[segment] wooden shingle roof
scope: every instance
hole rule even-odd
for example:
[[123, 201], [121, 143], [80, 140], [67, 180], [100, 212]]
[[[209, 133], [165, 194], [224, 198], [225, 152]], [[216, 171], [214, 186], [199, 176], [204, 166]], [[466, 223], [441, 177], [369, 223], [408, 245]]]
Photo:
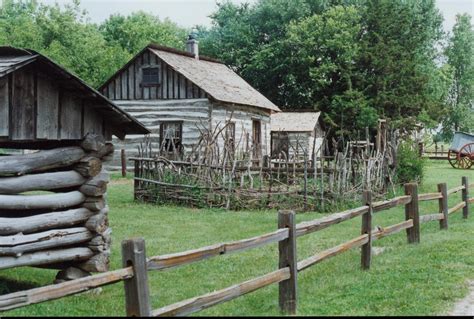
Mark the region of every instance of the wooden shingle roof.
[[275, 112], [282, 111], [274, 104], [249, 84], [225, 64], [205, 59], [196, 59], [187, 55], [171, 52], [169, 50], [159, 49], [155, 47], [150, 47], [151, 51], [176, 71], [197, 85], [215, 100], [227, 103], [235, 104], [248, 105], [266, 109]]
[[281, 113], [272, 114], [271, 119], [271, 131], [301, 132], [310, 132], [314, 130], [318, 122], [321, 112], [279, 112]]

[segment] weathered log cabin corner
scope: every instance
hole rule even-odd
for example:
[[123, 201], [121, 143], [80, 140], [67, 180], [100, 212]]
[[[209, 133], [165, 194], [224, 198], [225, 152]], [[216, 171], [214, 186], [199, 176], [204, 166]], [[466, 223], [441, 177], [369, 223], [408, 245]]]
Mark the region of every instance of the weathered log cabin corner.
[[[261, 164], [265, 155], [270, 155], [270, 118], [272, 113], [281, 112], [279, 108], [250, 85], [222, 62], [198, 55], [197, 40], [189, 39], [187, 52], [150, 43], [100, 87], [99, 91], [123, 109], [133, 115], [151, 131], [151, 139], [153, 143], [153, 152], [169, 158], [177, 159], [174, 149], [178, 148], [178, 157], [190, 152], [199, 143], [204, 131], [218, 130], [227, 125], [225, 133], [233, 142], [233, 148], [236, 153], [250, 150], [253, 161]], [[116, 155], [111, 167], [118, 170], [121, 168], [121, 149], [125, 150], [126, 158], [137, 157], [137, 148], [144, 139], [143, 134], [128, 136], [124, 142], [117, 141]], [[132, 163], [128, 163], [128, 169], [132, 169]], [[219, 144], [226, 143], [220, 138]]]
[[[57, 276], [58, 281], [69, 280], [71, 276], [85, 275], [91, 272], [103, 272], [108, 270], [111, 239], [111, 230], [108, 223], [107, 186], [110, 179], [102, 163], [113, 155], [112, 134], [122, 139], [128, 134], [145, 134], [150, 133], [144, 126], [105, 97], [78, 78], [44, 56], [34, 51], [9, 47], [0, 47], [0, 147], [2, 155], [0, 159], [0, 269], [24, 266], [32, 266], [62, 270]], [[13, 149], [29, 151], [11, 154]]]

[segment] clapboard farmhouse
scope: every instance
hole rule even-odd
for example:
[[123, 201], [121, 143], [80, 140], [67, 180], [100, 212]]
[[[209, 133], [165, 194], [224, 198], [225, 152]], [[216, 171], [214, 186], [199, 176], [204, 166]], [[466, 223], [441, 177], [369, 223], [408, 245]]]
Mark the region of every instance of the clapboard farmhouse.
[[[132, 117], [117, 107], [109, 100], [75, 76], [37, 52], [9, 47], [0, 47], [0, 155], [0, 238], [0, 269], [23, 266], [36, 266], [61, 269], [58, 280], [67, 280], [70, 273], [86, 275], [90, 272], [99, 272], [108, 270], [111, 232], [108, 226], [108, 208], [106, 194], [109, 178], [101, 163], [113, 153], [112, 134], [122, 139], [127, 134], [145, 134], [149, 131]], [[23, 149], [29, 151], [21, 155], [9, 155], [11, 149]], [[31, 191], [42, 191], [31, 195]]]
[[[270, 117], [272, 113], [279, 112], [279, 108], [252, 87], [233, 71], [221, 62], [208, 58], [199, 56], [197, 41], [191, 38], [187, 43], [187, 52], [152, 44], [147, 46], [99, 88], [102, 93], [139, 120], [152, 132], [151, 138], [160, 155], [164, 156], [178, 153], [184, 155], [190, 152], [202, 136], [203, 131], [213, 132], [223, 126], [235, 151], [250, 149], [254, 160], [261, 162], [262, 156], [270, 154]], [[128, 137], [123, 145], [127, 152], [127, 156], [133, 156], [137, 151], [137, 147], [144, 137], [143, 135], [133, 135]], [[115, 162], [116, 167], [120, 164]]]
[[322, 124], [320, 121], [321, 112], [282, 112], [271, 115], [271, 153], [272, 159], [287, 158], [290, 160], [300, 160], [304, 159], [305, 153], [310, 160], [320, 156], [324, 133]]

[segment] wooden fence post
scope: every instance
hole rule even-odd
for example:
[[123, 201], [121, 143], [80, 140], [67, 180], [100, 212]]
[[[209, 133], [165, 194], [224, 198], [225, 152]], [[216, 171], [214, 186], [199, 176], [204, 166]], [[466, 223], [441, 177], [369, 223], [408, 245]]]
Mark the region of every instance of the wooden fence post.
[[290, 269], [290, 278], [279, 283], [279, 305], [282, 312], [293, 315], [296, 314], [297, 294], [297, 262], [296, 239], [296, 232], [295, 211], [279, 211], [278, 218], [278, 228], [289, 228], [289, 235], [288, 239], [279, 242], [279, 269], [289, 267]]
[[420, 228], [419, 213], [418, 190], [418, 185], [415, 183], [405, 184], [405, 195], [411, 196], [411, 202], [405, 205], [405, 214], [406, 220], [413, 219], [413, 227], [407, 229], [407, 235], [409, 243], [420, 243]]
[[463, 191], [462, 192], [462, 199], [465, 203], [465, 207], [463, 209], [463, 218], [466, 219], [468, 218], [469, 212], [469, 188], [469, 184], [468, 177], [464, 176], [463, 178], [462, 176], [462, 183], [464, 186], [465, 187]]
[[448, 229], [448, 200], [447, 187], [446, 183], [441, 183], [439, 184], [438, 185], [438, 192], [440, 192], [442, 196], [443, 197], [439, 199], [439, 213], [444, 215], [444, 219], [440, 220], [440, 229]]
[[368, 234], [368, 242], [361, 247], [361, 265], [362, 269], [366, 270], [370, 269], [371, 261], [372, 239], [371, 235], [372, 225], [372, 216], [373, 212], [372, 201], [372, 193], [369, 191], [365, 191], [363, 195], [363, 205], [369, 206], [369, 211], [362, 216], [362, 220], [361, 235]]
[[121, 149], [121, 165], [122, 177], [126, 177], [127, 173], [127, 169], [126, 156], [125, 149]]
[[[134, 178], [142, 177], [139, 175], [140, 169], [140, 167], [141, 161], [136, 159], [134, 161]], [[134, 180], [134, 200], [137, 200], [138, 198], [138, 191], [140, 183], [139, 180], [135, 179]]]
[[149, 297], [149, 293], [146, 256], [145, 243], [144, 239], [139, 238], [128, 240], [124, 240], [122, 243], [122, 253], [123, 267], [133, 267], [134, 273], [133, 277], [124, 281], [125, 288], [126, 314], [130, 317], [147, 317], [151, 316], [151, 307]]

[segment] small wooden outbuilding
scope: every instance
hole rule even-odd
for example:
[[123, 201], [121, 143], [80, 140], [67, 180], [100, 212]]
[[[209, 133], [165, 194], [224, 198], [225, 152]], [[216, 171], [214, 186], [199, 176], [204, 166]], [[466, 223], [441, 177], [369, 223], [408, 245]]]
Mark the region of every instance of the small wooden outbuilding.
[[[177, 153], [184, 155], [192, 151], [205, 132], [217, 132], [225, 126], [225, 134], [228, 138], [226, 147], [233, 153], [246, 152], [257, 162], [261, 162], [262, 156], [270, 154], [270, 115], [276, 112], [280, 112], [279, 108], [250, 85], [226, 65], [216, 60], [200, 56], [198, 52], [198, 42], [190, 36], [187, 52], [154, 44], [148, 45], [101, 86], [99, 90], [124, 110], [129, 112], [145, 125], [151, 132], [154, 150], [164, 156]], [[134, 135], [129, 137], [121, 145], [129, 156], [136, 155], [137, 147], [144, 139], [144, 135]], [[114, 167], [119, 168], [119, 163], [115, 162]]]
[[[106, 196], [108, 175], [102, 168], [102, 161], [113, 153], [112, 135], [124, 138], [126, 134], [145, 134], [149, 131], [141, 124], [87, 84], [46, 57], [34, 51], [0, 46], [0, 155], [0, 238], [0, 269], [22, 266], [38, 266], [63, 269], [58, 280], [67, 280], [72, 268], [81, 273], [106, 271], [108, 267], [110, 239], [110, 230], [108, 226], [108, 208]], [[25, 149], [30, 151], [22, 155], [9, 155], [9, 149]], [[30, 191], [43, 191], [32, 195]]]
[[316, 154], [317, 158], [321, 152], [321, 148], [324, 132], [320, 120], [321, 112], [283, 112], [273, 114], [271, 118], [271, 153], [273, 160], [282, 157], [291, 160], [300, 160], [304, 159], [305, 153], [308, 159], [313, 159]]

